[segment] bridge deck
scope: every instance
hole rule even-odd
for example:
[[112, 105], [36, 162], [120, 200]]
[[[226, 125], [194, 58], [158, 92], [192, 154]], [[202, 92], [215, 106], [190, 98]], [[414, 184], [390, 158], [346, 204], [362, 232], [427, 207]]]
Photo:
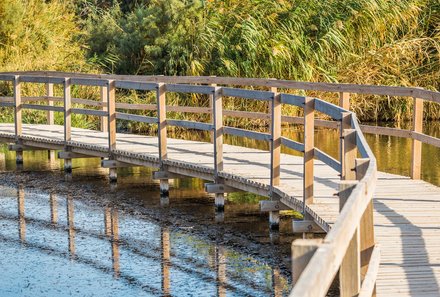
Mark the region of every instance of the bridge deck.
[[[440, 296], [440, 189], [426, 182], [413, 180], [406, 177], [379, 172], [375, 196], [374, 197], [375, 215], [375, 229], [377, 240], [381, 247], [381, 262], [377, 284], [377, 296]], [[270, 152], [224, 144], [224, 171], [263, 184], [269, 184]], [[331, 225], [337, 217], [339, 199], [332, 195], [337, 192], [339, 177], [336, 171], [316, 160], [315, 167], [315, 203], [311, 207], [321, 218]], [[209, 143], [172, 139], [168, 139], [168, 158], [194, 164], [198, 166], [213, 168], [213, 145]], [[302, 158], [281, 154], [281, 181], [280, 190], [298, 198], [302, 196]], [[133, 153], [143, 156], [147, 155], [158, 158], [158, 143], [156, 137], [117, 133], [117, 150]], [[33, 125], [23, 125], [23, 136], [34, 139], [43, 145], [63, 141], [63, 126]], [[72, 142], [93, 145], [97, 152], [108, 147], [107, 133], [75, 128], [72, 128]], [[14, 124], [0, 124], [0, 139], [14, 139]]]

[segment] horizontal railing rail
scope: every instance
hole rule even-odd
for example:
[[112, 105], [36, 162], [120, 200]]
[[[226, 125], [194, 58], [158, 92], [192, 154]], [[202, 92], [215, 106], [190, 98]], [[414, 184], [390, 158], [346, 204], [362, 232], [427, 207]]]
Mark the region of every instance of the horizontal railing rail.
[[[116, 139], [116, 119], [156, 124], [158, 128], [159, 163], [162, 170], [167, 160], [167, 126], [173, 126], [211, 132], [214, 156], [214, 181], [221, 183], [221, 176], [225, 175], [223, 164], [223, 136], [227, 134], [268, 142], [270, 146], [270, 182], [268, 194], [272, 200], [280, 201], [315, 218], [328, 233], [323, 240], [296, 240], [292, 246], [294, 287], [291, 296], [325, 296], [339, 270], [341, 296], [371, 296], [374, 292], [380, 253], [374, 239], [372, 199], [376, 183], [377, 167], [376, 160], [363, 134], [369, 133], [409, 138], [413, 140], [411, 177], [420, 179], [421, 151], [421, 142], [440, 147], [440, 139], [422, 133], [423, 100], [440, 103], [440, 93], [417, 88], [298, 82], [284, 80], [216, 77], [181, 77], [104, 75], [51, 72], [16, 72], [0, 74], [0, 81], [12, 82], [13, 96], [0, 97], [0, 106], [14, 108], [15, 137], [18, 143], [22, 134], [22, 109], [29, 109], [48, 111], [48, 124], [53, 124], [53, 112], [62, 112], [64, 116], [64, 140], [67, 146], [71, 141], [71, 115], [75, 113], [100, 117], [102, 131], [108, 133], [108, 151], [110, 159], [117, 148]], [[401, 129], [360, 125], [356, 115], [349, 111], [349, 93], [395, 96], [408, 96], [414, 98], [414, 126], [411, 131]], [[314, 158], [322, 161], [341, 175], [340, 196], [340, 213], [331, 229], [312, 211], [314, 192]], [[302, 201], [280, 191], [280, 163], [281, 145], [303, 153], [303, 194]], [[338, 129], [341, 137], [339, 160], [316, 148], [314, 141], [315, 126]], [[166, 106], [166, 94], [170, 92], [209, 95], [210, 107], [180, 106]], [[223, 109], [223, 97], [241, 98], [269, 102], [268, 113], [232, 110]], [[147, 91], [155, 94], [156, 104], [137, 104], [117, 102], [116, 88]], [[224, 126], [224, 117], [236, 117], [265, 120], [269, 125], [269, 133]], [[340, 97], [339, 106], [317, 98], [280, 92], [280, 90], [307, 90], [331, 92], [338, 92]], [[100, 101], [70, 97], [72, 85], [100, 87]], [[282, 122], [304, 125], [304, 143], [298, 142], [282, 136]], [[45, 83], [46, 95], [22, 98], [21, 88], [22, 83]], [[208, 123], [166, 117], [168, 112], [198, 113], [211, 115]], [[282, 115], [282, 104], [300, 107], [305, 113], [302, 117]], [[125, 113], [120, 110], [152, 111], [155, 116]], [[54, 85], [60, 85], [63, 90], [63, 97], [54, 97]], [[315, 111], [328, 116], [332, 120], [315, 118]], [[72, 107], [72, 104], [92, 106], [99, 109]], [[241, 87], [256, 87], [269, 89], [269, 91], [245, 89]], [[48, 105], [31, 103], [47, 101]]]

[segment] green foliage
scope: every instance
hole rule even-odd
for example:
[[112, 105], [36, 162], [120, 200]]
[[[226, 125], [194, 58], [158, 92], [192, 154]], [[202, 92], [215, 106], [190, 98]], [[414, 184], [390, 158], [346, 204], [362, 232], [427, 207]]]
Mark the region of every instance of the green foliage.
[[82, 46], [78, 38], [82, 34], [75, 21], [75, 16], [67, 1], [57, 0], [52, 1], [30, 0], [19, 1], [15, 0], [1, 0], [0, 5], [0, 71], [37, 70], [55, 70], [88, 71], [83, 53]]
[[[118, 73], [183, 75], [210, 75], [244, 77], [271, 77], [296, 80], [338, 82], [411, 86], [415, 85], [439, 90], [440, 66], [440, 28], [440, 3], [436, 0], [402, 0], [398, 1], [376, 0], [334, 0], [326, 1], [312, 0], [283, 1], [257, 0], [203, 1], [199, 0], [147, 1], [138, 1], [137, 5], [117, 4], [108, 9], [101, 9], [88, 19], [90, 54], [95, 57], [110, 71]], [[389, 105], [387, 98], [356, 97], [354, 107], [364, 119], [398, 119], [407, 117], [411, 102], [406, 99], [400, 99]], [[431, 109], [431, 117], [440, 118], [439, 109]]]
[[[278, 0], [134, 0], [53, 0], [49, 1], [29, 0], [5, 0], [0, 2], [0, 71], [49, 69], [90, 72], [103, 71], [122, 74], [207, 75], [242, 77], [269, 77], [294, 80], [406, 86], [419, 86], [435, 90], [440, 90], [440, 2], [436, 0], [401, 0], [397, 1], [379, 0]], [[399, 120], [409, 118], [412, 103], [410, 98], [395, 98], [354, 96], [353, 107], [362, 120]], [[225, 100], [228, 109], [266, 111], [266, 103]], [[201, 96], [175, 97], [170, 99], [178, 104], [207, 106], [207, 99]], [[440, 119], [440, 108], [429, 104], [426, 109], [427, 118]], [[335, 94], [307, 93], [332, 100]], [[227, 124], [248, 125], [249, 121], [238, 121]], [[256, 120], [251, 125], [265, 125], [266, 121]], [[293, 115], [299, 112], [295, 109], [285, 111]], [[134, 95], [129, 100], [144, 100]]]
[[167, 74], [171, 75], [185, 73], [189, 68], [194, 67], [191, 63], [195, 44], [191, 37], [197, 35], [192, 31], [197, 31], [197, 24], [202, 22], [201, 16], [197, 12], [201, 8], [201, 3], [197, 1], [186, 4], [179, 0], [166, 1], [154, 0], [142, 5], [137, 5], [131, 11], [124, 14], [119, 5], [115, 5], [109, 9], [96, 9], [85, 22], [89, 35], [90, 55], [96, 59], [109, 71], [117, 73], [144, 74]]

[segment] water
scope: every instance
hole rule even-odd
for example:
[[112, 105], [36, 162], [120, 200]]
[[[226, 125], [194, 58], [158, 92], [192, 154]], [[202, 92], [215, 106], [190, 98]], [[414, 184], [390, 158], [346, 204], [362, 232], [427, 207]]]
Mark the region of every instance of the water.
[[[158, 184], [151, 180], [151, 170], [144, 168], [124, 168], [118, 170], [118, 184], [115, 188], [107, 182], [108, 170], [100, 168], [100, 159], [73, 159], [73, 182], [65, 182], [61, 160], [48, 160], [47, 151], [24, 152], [24, 169], [16, 170], [14, 154], [3, 145], [0, 149], [0, 260], [0, 296], [108, 296], [112, 295], [131, 296], [283, 296], [290, 291], [290, 242], [295, 238], [291, 231], [289, 215], [282, 216], [279, 233], [269, 233], [267, 215], [259, 212], [258, 201], [263, 198], [254, 195], [236, 194], [229, 196], [223, 217], [214, 213], [214, 200], [203, 191], [204, 181], [190, 178], [175, 180], [171, 188], [169, 204], [159, 198]], [[379, 170], [409, 176], [410, 165], [411, 140], [393, 137], [365, 135], [377, 158]], [[440, 149], [423, 145], [422, 178], [440, 186]], [[321, 128], [316, 134], [315, 142], [318, 147], [334, 157], [338, 154], [338, 132]], [[225, 142], [268, 150], [268, 143], [235, 137], [226, 137]], [[299, 129], [283, 129], [283, 135], [301, 142], [303, 135]], [[440, 138], [439, 123], [425, 125], [426, 133]], [[202, 133], [181, 134], [183, 138], [200, 140], [208, 135]], [[300, 154], [284, 148], [285, 153]]]
[[203, 192], [203, 181], [189, 178], [175, 181], [170, 192], [169, 206], [160, 202], [158, 184], [150, 179], [151, 171], [145, 168], [128, 168], [118, 171], [118, 187], [111, 187], [107, 180], [107, 170], [100, 169], [100, 159], [78, 159], [73, 162], [73, 182], [65, 182], [61, 160], [48, 161], [47, 151], [25, 152], [24, 169], [16, 172], [14, 156], [3, 145], [0, 151], [0, 251], [0, 296], [173, 296], [282, 296], [289, 292], [290, 265], [289, 260], [290, 243], [294, 238], [290, 232], [288, 217], [282, 220], [280, 233], [269, 233], [267, 216], [259, 212], [257, 196], [240, 196], [226, 205], [224, 217], [215, 215], [213, 198]]

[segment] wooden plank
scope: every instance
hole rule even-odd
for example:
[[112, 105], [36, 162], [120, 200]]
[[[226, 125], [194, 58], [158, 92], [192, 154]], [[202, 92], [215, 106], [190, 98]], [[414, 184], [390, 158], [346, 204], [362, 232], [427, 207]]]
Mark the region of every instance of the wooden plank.
[[116, 108], [118, 109], [137, 110], [149, 110], [153, 111], [157, 110], [157, 105], [155, 104], [141, 104], [123, 103], [116, 103]]
[[214, 154], [214, 166], [215, 178], [217, 179], [219, 171], [223, 171], [223, 133], [226, 133], [225, 128], [223, 125], [223, 116], [222, 93], [221, 88], [215, 86], [215, 91], [213, 95], [213, 111], [214, 133], [214, 142], [213, 146]]
[[0, 106], [3, 107], [15, 107], [15, 106], [14, 102], [0, 102]]
[[115, 87], [118, 88], [136, 90], [144, 90], [151, 91], [156, 90], [157, 84], [158, 83], [144, 82], [122, 81], [116, 80], [115, 83]]
[[84, 158], [96, 158], [96, 156], [83, 154], [73, 152], [69, 151], [60, 151], [57, 156], [58, 156], [59, 159], [67, 159]]
[[[373, 201], [371, 200], [360, 220], [360, 230], [359, 228], [360, 236], [360, 241], [361, 263], [361, 273], [362, 277], [365, 277], [371, 257], [375, 245], [374, 224], [373, 214], [374, 210]], [[367, 171], [369, 165], [370, 159], [355, 159], [356, 177], [357, 180], [361, 180], [365, 175]]]
[[212, 109], [207, 107], [202, 107], [184, 106], [169, 106], [171, 105], [167, 106], [167, 112], [174, 112], [193, 113], [211, 113]]
[[338, 172], [341, 173], [342, 169], [341, 163], [329, 155], [317, 148], [315, 148], [315, 158], [316, 158], [332, 168]]
[[59, 84], [63, 84], [64, 82], [64, 78], [60, 77], [59, 78], [55, 77], [47, 77], [29, 76], [25, 75], [20, 77], [22, 77], [22, 82], [39, 83], [44, 83]]
[[167, 133], [166, 110], [166, 97], [165, 88], [166, 88], [165, 84], [159, 83], [156, 88], [156, 95], [158, 111], [158, 136], [159, 156], [160, 162], [167, 158]]
[[281, 103], [301, 107], [301, 108], [304, 106], [305, 100], [306, 97], [292, 94], [288, 94], [282, 93], [281, 96]]
[[344, 180], [355, 180], [356, 178], [355, 164], [355, 160], [357, 156], [356, 135], [356, 130], [352, 129], [345, 129], [343, 133], [344, 146], [343, 149], [343, 161], [342, 166], [343, 166], [341, 178]]
[[440, 147], [440, 139], [435, 137], [431, 136], [421, 133], [416, 132], [412, 131], [414, 132], [410, 132], [412, 138], [424, 143], [435, 146], [436, 147]]
[[216, 194], [221, 193], [227, 193], [242, 192], [242, 190], [231, 187], [223, 184], [209, 183], [205, 183], [204, 188], [205, 186], [205, 191], [208, 193], [212, 193]]
[[71, 82], [70, 78], [65, 78], [64, 81], [64, 90], [63, 88], [64, 96], [64, 141], [66, 142], [71, 141]]
[[281, 168], [280, 164], [281, 146], [281, 98], [279, 93], [275, 93], [272, 101], [271, 128], [271, 178], [270, 183], [271, 187], [280, 185], [280, 176]]
[[327, 115], [332, 117], [335, 120], [341, 120], [342, 118], [342, 114], [345, 110], [342, 108], [330, 103], [320, 99], [315, 98], [315, 110], [323, 113]]
[[[421, 178], [421, 166], [422, 148], [422, 144], [419, 140], [413, 139], [412, 144], [411, 165], [411, 169], [410, 174], [411, 178], [417, 180]], [[419, 133], [423, 133], [423, 99], [415, 98], [414, 99], [413, 123], [412, 131]]]
[[167, 171], [156, 171], [154, 172], [153, 173], [153, 179], [158, 180], [179, 179], [184, 178], [188, 178], [188, 176], [186, 176]]
[[14, 77], [13, 86], [14, 99], [15, 115], [14, 119], [15, 127], [15, 136], [17, 137], [21, 136], [22, 132], [22, 107], [21, 94], [21, 90], [20, 75], [19, 77], [18, 75]]
[[346, 92], [339, 92], [339, 106], [344, 109], [346, 110], [344, 111], [349, 111], [350, 109], [350, 93]]
[[254, 139], [256, 140], [269, 141], [271, 140], [271, 135], [266, 133], [252, 131], [238, 128], [230, 127], [225, 126], [224, 128], [223, 126], [223, 133], [243, 137]]
[[359, 293], [359, 297], [366, 297], [375, 296], [376, 294], [376, 280], [378, 275], [380, 263], [380, 249], [378, 245], [375, 245], [369, 262], [367, 273], [366, 271], [365, 277], [362, 283], [361, 289]]
[[104, 79], [98, 79], [86, 78], [82, 78], [72, 77], [71, 80], [71, 84], [74, 85], [93, 86], [106, 86], [108, 85], [108, 81]]
[[289, 139], [285, 137], [281, 137], [281, 144], [296, 151], [300, 152], [304, 152], [304, 144], [302, 143], [297, 142], [293, 140]]
[[259, 202], [260, 204], [260, 212], [266, 212], [277, 211], [286, 210], [290, 210], [292, 209], [288, 206], [279, 201], [271, 200], [263, 200]]
[[64, 112], [64, 107], [56, 106], [33, 104], [22, 104], [22, 109], [29, 109], [46, 111], [51, 112], [55, 111], [58, 112]]
[[314, 98], [306, 97], [305, 101], [304, 110], [304, 150], [303, 173], [303, 211], [305, 214], [305, 205], [309, 205], [313, 203], [314, 197], [314, 155], [315, 157], [314, 148], [314, 102], [315, 102]]
[[260, 112], [250, 112], [238, 110], [224, 110], [223, 113], [225, 116], [243, 118], [260, 119], [269, 120], [271, 118], [269, 114]]
[[171, 126], [176, 126], [185, 128], [189, 129], [202, 130], [206, 131], [210, 131], [214, 128], [213, 125], [206, 123], [197, 122], [181, 120], [173, 120], [169, 119], [168, 121], [167, 119], [167, 124]]
[[[108, 116], [108, 93], [107, 86], [101, 86], [100, 89], [100, 97], [102, 105], [101, 110], [107, 113]], [[100, 118], [100, 130], [103, 132], [108, 132], [108, 117], [106, 116]]]
[[131, 164], [123, 162], [122, 162], [115, 160], [102, 160], [101, 163], [101, 167], [106, 168], [122, 168], [131, 167], [135, 167], [136, 165]]
[[315, 221], [309, 220], [292, 220], [292, 228], [294, 233], [326, 233]]
[[369, 85], [310, 82], [286, 80], [279, 80], [259, 78], [216, 77], [208, 76], [163, 76], [115, 75], [89, 74], [65, 72], [43, 71], [25, 71], [21, 72], [15, 72], [3, 73], [2, 77], [6, 80], [10, 79], [12, 73], [16, 73], [37, 76], [51, 76], [55, 77], [72, 76], [86, 78], [92, 78], [111, 79], [123, 81], [143, 82], [148, 81], [152, 82], [171, 83], [186, 84], [184, 83], [231, 85], [242, 86], [274, 87], [286, 89], [293, 89], [308, 90], [330, 92], [342, 92], [358, 94], [365, 94], [391, 96], [398, 96], [415, 97], [435, 102], [440, 103], [440, 93], [415, 87], [402, 87]]
[[292, 284], [295, 286], [299, 279], [302, 273], [307, 266], [310, 260], [315, 253], [318, 248], [322, 243], [322, 239], [296, 239], [292, 244]]
[[130, 114], [126, 113], [116, 112], [116, 118], [119, 119], [131, 121], [135, 121], [140, 122], [157, 124], [158, 123], [158, 119], [154, 117], [145, 116], [139, 115]]
[[265, 100], [268, 101], [272, 100], [273, 96], [273, 92], [264, 91], [248, 90], [244, 89], [232, 88], [222, 87], [222, 92], [223, 96], [235, 97], [247, 99]]
[[[54, 87], [53, 83], [46, 83], [46, 92], [48, 104], [49, 106], [53, 106], [54, 105], [54, 101], [50, 98], [54, 96]], [[52, 110], [48, 110], [50, 111], [47, 111], [47, 124], [52, 125], [54, 124], [54, 113]]]
[[28, 146], [20, 144], [9, 144], [8, 146], [8, 150], [11, 151], [29, 151], [42, 150], [46, 150], [45, 148], [37, 147]]
[[169, 92], [189, 93], [204, 94], [211, 95], [214, 91], [214, 87], [210, 86], [191, 85], [175, 84], [167, 84], [166, 87], [166, 91]]
[[80, 108], [72, 108], [71, 111], [73, 113], [79, 114], [96, 116], [103, 117], [107, 117], [108, 115], [108, 111], [97, 110]]
[[[353, 236], [349, 244], [343, 259], [339, 270], [340, 290], [340, 297], [350, 297], [359, 295], [361, 280], [361, 273], [360, 268], [361, 264], [360, 255], [360, 235], [359, 228], [356, 228]], [[349, 198], [352, 192], [353, 185], [350, 181], [349, 183], [341, 183], [340, 186], [339, 199], [340, 197], [340, 210], [342, 210], [345, 204]]]
[[106, 86], [107, 90], [108, 108], [108, 146], [109, 152], [110, 152], [116, 149], [116, 94], [115, 81], [111, 80], [109, 81], [108, 81]]

